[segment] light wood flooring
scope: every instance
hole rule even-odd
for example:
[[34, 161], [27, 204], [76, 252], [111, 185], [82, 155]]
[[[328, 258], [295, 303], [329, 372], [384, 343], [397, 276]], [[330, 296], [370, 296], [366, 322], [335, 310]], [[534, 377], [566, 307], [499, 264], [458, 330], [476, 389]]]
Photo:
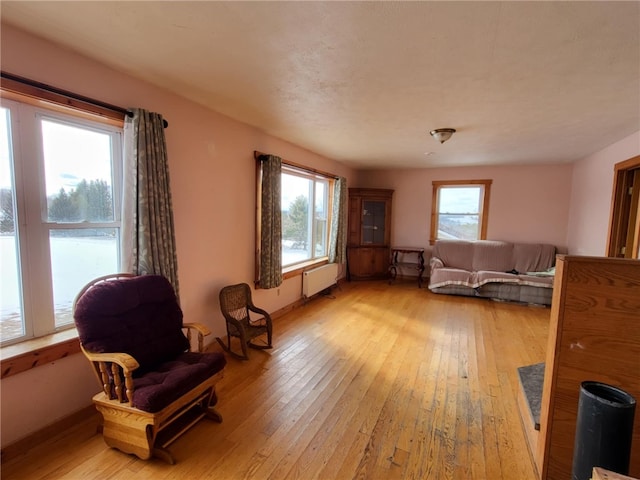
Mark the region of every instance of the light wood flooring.
[[228, 360], [225, 377], [219, 385], [217, 410], [225, 417], [222, 425], [204, 420], [170, 447], [178, 463], [172, 466], [156, 459], [144, 461], [108, 448], [95, 432], [95, 420], [84, 422], [2, 466], [2, 479], [220, 479], [483, 479], [536, 480], [529, 455], [515, 399], [519, 388], [516, 367], [544, 361], [550, 310], [479, 299], [439, 295], [418, 288], [414, 282], [402, 281], [390, 286], [385, 282], [351, 282], [274, 321], [274, 350], [250, 351], [250, 361]]

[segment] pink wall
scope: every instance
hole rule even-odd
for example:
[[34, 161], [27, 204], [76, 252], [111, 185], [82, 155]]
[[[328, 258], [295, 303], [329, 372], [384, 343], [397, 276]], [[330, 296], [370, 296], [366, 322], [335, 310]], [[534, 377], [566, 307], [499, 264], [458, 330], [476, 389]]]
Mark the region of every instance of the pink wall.
[[[580, 162], [573, 173], [574, 190], [571, 194], [572, 165], [455, 168], [427, 170], [374, 171], [355, 172], [336, 162], [319, 156], [216, 113], [191, 102], [2, 24], [0, 56], [3, 70], [121, 106], [137, 106], [162, 113], [170, 123], [167, 134], [174, 205], [182, 304], [186, 320], [206, 323], [216, 335], [224, 331], [216, 294], [224, 284], [252, 281], [254, 265], [254, 235], [255, 207], [253, 150], [269, 152], [299, 163], [347, 177], [349, 185], [395, 189], [392, 234], [394, 243], [428, 246], [432, 180], [493, 178], [488, 235], [493, 239], [552, 243], [562, 248], [599, 253], [606, 238], [600, 231], [608, 214], [613, 163], [638, 154], [638, 134]], [[90, 404], [97, 386], [87, 362], [80, 354], [2, 380], [1, 395], [2, 447], [7, 445]], [[255, 292], [255, 301], [271, 312], [297, 301], [301, 294], [301, 278], [288, 279], [279, 289]], [[24, 398], [47, 398], [47, 409], [37, 409]], [[595, 218], [590, 217], [592, 210], [599, 210]]]
[[[254, 277], [255, 225], [255, 171], [254, 150], [273, 153], [297, 163], [346, 177], [350, 181], [354, 172], [339, 163], [312, 153], [186, 100], [8, 26], [2, 24], [1, 47], [2, 70], [124, 107], [140, 107], [162, 113], [170, 124], [166, 131], [175, 221], [182, 307], [187, 321], [205, 323], [215, 335], [222, 335], [225, 329], [217, 298], [219, 289], [226, 284], [241, 282], [252, 283]], [[97, 387], [87, 361], [80, 354], [3, 380], [1, 393], [2, 447], [35, 431], [90, 404]], [[301, 298], [301, 275], [288, 280], [278, 289], [256, 291], [254, 301], [269, 311], [276, 311]], [[47, 409], [37, 409], [23, 398], [48, 398]], [[68, 374], [78, 370], [82, 375]]]
[[589, 255], [602, 256], [606, 255], [611, 203], [613, 187], [614, 169], [615, 164], [636, 156], [640, 155], [640, 131], [639, 131], [602, 150], [591, 155], [575, 163], [573, 172], [568, 243], [570, 253], [577, 255]]
[[562, 251], [566, 251], [572, 165], [543, 165], [538, 166], [480, 167], [365, 171], [359, 173], [358, 180], [362, 186], [394, 189], [392, 227], [392, 243], [400, 245], [422, 246], [427, 247], [429, 243], [432, 194], [432, 180], [455, 180], [492, 179], [487, 237], [491, 239], [519, 242], [540, 242], [554, 244]]

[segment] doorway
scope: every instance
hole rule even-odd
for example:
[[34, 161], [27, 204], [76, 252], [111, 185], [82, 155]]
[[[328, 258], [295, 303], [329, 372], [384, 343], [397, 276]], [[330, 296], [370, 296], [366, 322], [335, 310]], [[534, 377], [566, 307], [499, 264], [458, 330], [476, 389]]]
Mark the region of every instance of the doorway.
[[640, 259], [640, 155], [615, 165], [611, 218], [607, 256], [612, 257]]

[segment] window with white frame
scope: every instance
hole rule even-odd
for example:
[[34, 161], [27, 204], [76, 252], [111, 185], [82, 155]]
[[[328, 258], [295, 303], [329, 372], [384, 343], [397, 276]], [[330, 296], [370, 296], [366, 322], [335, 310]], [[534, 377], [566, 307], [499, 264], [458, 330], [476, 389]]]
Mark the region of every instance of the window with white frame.
[[3, 345], [45, 335], [73, 326], [72, 304], [76, 294], [90, 279], [119, 271], [122, 128], [108, 124], [24, 103], [3, 99], [0, 108], [0, 270], [2, 289], [0, 300], [0, 332]]
[[282, 266], [287, 267], [328, 256], [328, 240], [330, 220], [329, 190], [333, 180], [314, 172], [283, 165], [281, 176], [282, 241]]
[[451, 239], [474, 240], [486, 239], [486, 235], [488, 219], [488, 210], [491, 180], [465, 180], [463, 181], [433, 181], [432, 209], [430, 242], [431, 244], [440, 239]]

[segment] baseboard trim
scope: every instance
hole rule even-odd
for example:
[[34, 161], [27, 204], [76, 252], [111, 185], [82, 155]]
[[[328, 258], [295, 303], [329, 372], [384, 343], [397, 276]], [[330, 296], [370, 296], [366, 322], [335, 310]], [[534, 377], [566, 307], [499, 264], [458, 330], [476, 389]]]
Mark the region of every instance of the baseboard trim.
[[0, 453], [1, 457], [0, 462], [3, 464], [26, 453], [32, 448], [65, 432], [72, 427], [89, 420], [93, 417], [96, 417], [96, 425], [98, 425], [99, 418], [99, 414], [92, 404], [41, 429], [28, 435], [25, 437], [1, 449]]
[[[304, 306], [311, 300], [317, 298], [322, 297], [322, 292], [319, 292], [306, 299], [303, 296], [294, 302], [286, 306], [271, 313], [272, 320], [278, 318], [296, 309]], [[345, 278], [341, 278], [337, 280], [335, 285], [338, 289], [342, 286], [346, 280]]]

